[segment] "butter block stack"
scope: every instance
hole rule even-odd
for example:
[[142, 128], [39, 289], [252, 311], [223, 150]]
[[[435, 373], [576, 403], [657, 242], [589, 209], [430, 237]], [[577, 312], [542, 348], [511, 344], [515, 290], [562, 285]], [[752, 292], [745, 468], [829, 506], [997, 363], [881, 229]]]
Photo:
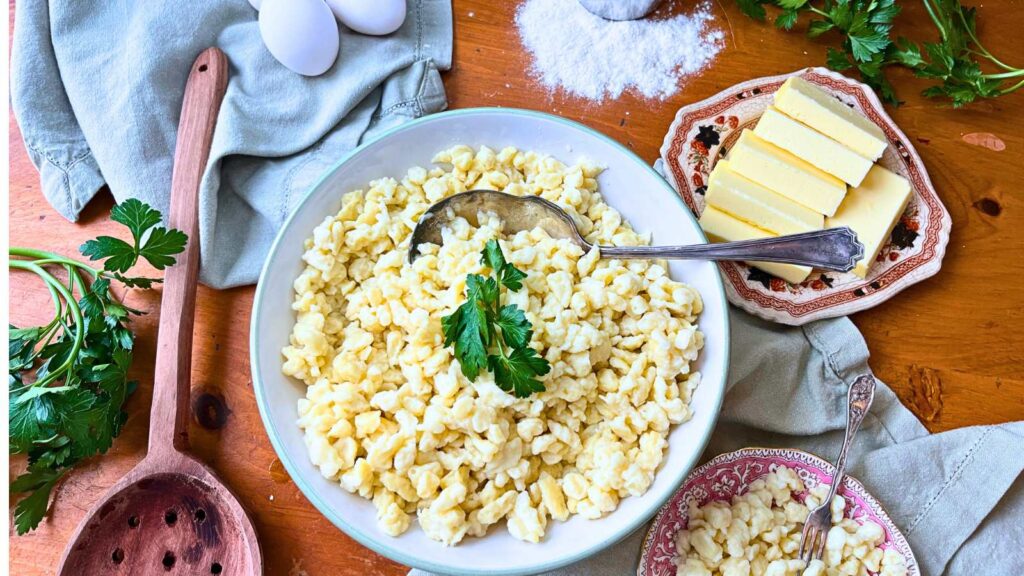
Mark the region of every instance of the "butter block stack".
[[[814, 85], [798, 77], [791, 77], [779, 89], [754, 130], [745, 130], [726, 158], [717, 163], [710, 176], [705, 198], [707, 204], [700, 218], [701, 226], [713, 241], [731, 241], [778, 236], [827, 228], [847, 226], [854, 230], [865, 247], [865, 256], [852, 271], [863, 279], [905, 209], [911, 194], [910, 185], [905, 179], [876, 164], [888, 144], [884, 132], [870, 120]], [[751, 262], [750, 264], [791, 283], [803, 282], [812, 271], [809, 267], [775, 263]]]

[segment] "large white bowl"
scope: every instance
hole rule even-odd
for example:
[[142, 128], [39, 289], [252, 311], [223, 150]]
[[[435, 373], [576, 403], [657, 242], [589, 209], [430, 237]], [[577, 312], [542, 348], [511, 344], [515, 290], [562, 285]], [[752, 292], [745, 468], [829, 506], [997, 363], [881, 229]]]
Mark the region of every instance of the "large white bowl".
[[435, 153], [457, 143], [498, 149], [508, 146], [548, 153], [567, 163], [586, 157], [608, 168], [599, 178], [600, 192], [638, 231], [651, 231], [656, 244], [703, 244], [706, 240], [690, 211], [662, 178], [638, 157], [607, 137], [580, 124], [542, 113], [508, 109], [467, 109], [433, 115], [406, 124], [353, 151], [325, 175], [291, 215], [277, 237], [259, 280], [252, 317], [250, 350], [255, 394], [269, 438], [288, 472], [306, 497], [335, 525], [362, 544], [400, 563], [446, 574], [531, 574], [570, 564], [598, 552], [638, 529], [659, 510], [695, 465], [717, 420], [727, 374], [729, 349], [727, 304], [718, 270], [712, 262], [671, 262], [670, 275], [697, 288], [704, 299], [704, 310], [698, 321], [706, 342], [696, 366], [704, 376], [692, 399], [693, 418], [670, 432], [668, 454], [647, 494], [623, 499], [618, 509], [599, 521], [575, 517], [564, 523], [551, 521], [541, 544], [524, 543], [511, 537], [503, 525], [494, 527], [484, 538], [469, 538], [449, 549], [427, 538], [414, 522], [410, 530], [395, 539], [378, 530], [375, 506], [322, 476], [311, 463], [297, 421], [297, 400], [304, 396], [305, 384], [281, 374], [282, 352], [294, 322], [292, 283], [302, 269], [303, 242], [323, 219], [339, 209], [342, 195], [384, 175], [401, 178], [410, 166], [427, 166]]

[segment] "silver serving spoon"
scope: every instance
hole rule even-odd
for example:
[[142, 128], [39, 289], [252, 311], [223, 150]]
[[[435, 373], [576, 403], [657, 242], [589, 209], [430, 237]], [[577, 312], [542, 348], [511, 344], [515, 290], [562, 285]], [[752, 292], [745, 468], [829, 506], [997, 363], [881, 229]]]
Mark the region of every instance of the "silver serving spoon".
[[[736, 242], [674, 246], [599, 246], [601, 258], [634, 259], [684, 259], [779, 262], [846, 272], [851, 270], [863, 256], [863, 247], [852, 230], [843, 227], [791, 235]], [[556, 204], [537, 196], [517, 196], [490, 190], [475, 190], [457, 194], [434, 204], [420, 218], [413, 232], [408, 254], [410, 264], [419, 256], [419, 246], [424, 243], [443, 244], [441, 229], [449, 226], [454, 218], [461, 217], [476, 227], [478, 214], [484, 212], [494, 213], [503, 221], [505, 233], [514, 233], [539, 227], [553, 238], [570, 240], [587, 252], [594, 247], [582, 237], [572, 218]]]

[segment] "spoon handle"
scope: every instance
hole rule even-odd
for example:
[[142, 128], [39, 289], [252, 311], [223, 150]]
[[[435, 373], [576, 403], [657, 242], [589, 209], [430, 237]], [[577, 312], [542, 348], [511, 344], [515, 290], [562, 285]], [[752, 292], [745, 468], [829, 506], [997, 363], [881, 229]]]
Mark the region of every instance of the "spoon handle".
[[864, 248], [850, 228], [843, 227], [783, 236], [734, 242], [677, 246], [660, 246], [600, 247], [602, 258], [640, 259], [644, 258], [779, 262], [845, 272], [851, 270], [863, 256]]
[[228, 61], [220, 49], [210, 48], [200, 54], [193, 64], [187, 81], [177, 135], [168, 222], [171, 227], [180, 229], [188, 235], [186, 247], [175, 264], [166, 270], [161, 303], [148, 451], [150, 457], [157, 457], [170, 451], [187, 449], [192, 342], [200, 251], [198, 204], [200, 184], [206, 168], [218, 113], [228, 80]]

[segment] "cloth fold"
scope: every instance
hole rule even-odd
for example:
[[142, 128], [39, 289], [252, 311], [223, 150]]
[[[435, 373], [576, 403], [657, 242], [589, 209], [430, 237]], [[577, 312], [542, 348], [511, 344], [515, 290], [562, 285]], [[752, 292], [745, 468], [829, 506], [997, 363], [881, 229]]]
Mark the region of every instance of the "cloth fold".
[[451, 66], [452, 20], [450, 0], [409, 0], [407, 20], [397, 32], [384, 37], [363, 36], [342, 26], [339, 56], [331, 70], [312, 79], [291, 72], [275, 60], [261, 42], [255, 10], [244, 0], [162, 3], [158, 9], [147, 3], [115, 0], [100, 3], [69, 0], [17, 2], [11, 66], [12, 105], [31, 159], [40, 171], [44, 196], [59, 213], [73, 221], [105, 182], [118, 201], [135, 196], [166, 214], [177, 126], [185, 82], [194, 57], [211, 45], [225, 51], [232, 69], [200, 195], [201, 281], [216, 288], [255, 283], [276, 231], [322, 173], [367, 138], [407, 120], [445, 108], [446, 100], [439, 72]]
[[[1024, 423], [970, 427], [931, 435], [885, 384], [879, 382], [872, 407], [851, 449], [848, 472], [876, 496], [910, 542], [924, 576], [1004, 576], [1024, 574], [1024, 555], [1020, 550], [1024, 532]], [[720, 418], [703, 459], [748, 446], [797, 447], [834, 462], [845, 430], [847, 388], [855, 377], [868, 371], [868, 350], [858, 330], [848, 318], [823, 320], [795, 328], [766, 322], [733, 308], [730, 312], [731, 332], [731, 372]], [[551, 576], [627, 576], [635, 573], [647, 526], [592, 558], [547, 574]], [[413, 569], [409, 576], [427, 576]]]

